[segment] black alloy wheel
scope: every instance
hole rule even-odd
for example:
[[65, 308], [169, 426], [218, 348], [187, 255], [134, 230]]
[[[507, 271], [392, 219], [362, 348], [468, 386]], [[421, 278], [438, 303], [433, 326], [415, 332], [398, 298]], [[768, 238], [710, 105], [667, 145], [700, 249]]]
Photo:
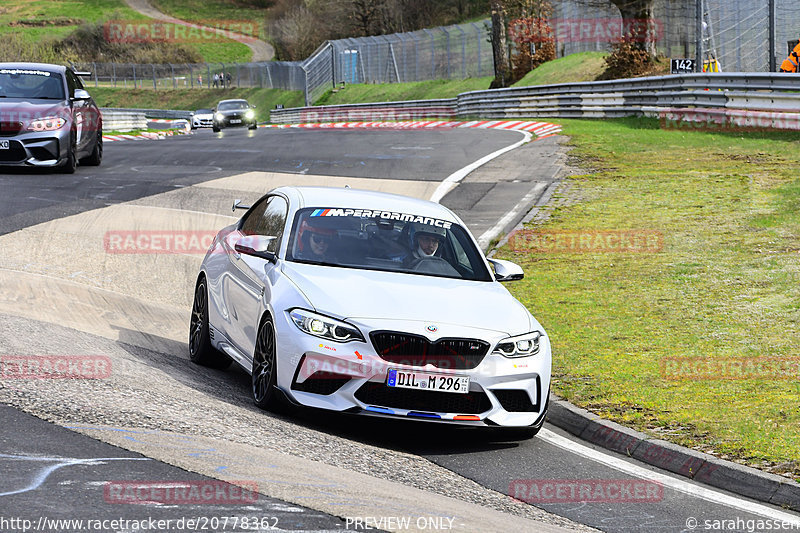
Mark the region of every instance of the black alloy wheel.
[[78, 165], [78, 160], [76, 154], [76, 147], [73, 139], [71, 139], [66, 161], [60, 166], [59, 170], [63, 173], [67, 174], [71, 174], [75, 173]]
[[225, 369], [233, 362], [229, 357], [212, 346], [209, 335], [208, 305], [206, 281], [203, 277], [197, 284], [194, 299], [190, 323], [189, 340], [189, 352], [191, 361], [200, 365], [218, 369]]
[[98, 166], [102, 163], [103, 149], [103, 139], [102, 130], [98, 130], [96, 137], [96, 141], [93, 150], [89, 156], [80, 161], [82, 163], [91, 166]]
[[263, 319], [257, 335], [253, 360], [252, 377], [252, 392], [255, 405], [262, 409], [275, 409], [279, 404], [278, 395], [276, 391], [277, 375], [276, 352], [276, 338], [272, 318], [267, 315]]

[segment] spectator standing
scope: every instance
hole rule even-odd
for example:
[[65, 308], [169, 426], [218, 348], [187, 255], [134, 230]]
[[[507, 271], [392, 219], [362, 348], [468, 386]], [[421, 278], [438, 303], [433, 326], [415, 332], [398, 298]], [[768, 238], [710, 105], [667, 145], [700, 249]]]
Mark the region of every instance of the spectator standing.
[[800, 40], [798, 43], [783, 62], [780, 68], [780, 72], [798, 73], [800, 70], [798, 67], [800, 66]]

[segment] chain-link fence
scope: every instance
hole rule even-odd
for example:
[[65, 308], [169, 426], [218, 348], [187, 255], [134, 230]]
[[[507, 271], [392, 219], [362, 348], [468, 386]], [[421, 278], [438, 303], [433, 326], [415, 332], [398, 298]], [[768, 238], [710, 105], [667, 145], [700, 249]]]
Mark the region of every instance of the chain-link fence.
[[[223, 63], [187, 65], [143, 65], [96, 63], [75, 65], [92, 73], [89, 82], [99, 86], [155, 88], [210, 88], [226, 86], [272, 88], [303, 91], [309, 106], [325, 92], [342, 84], [367, 83], [386, 83], [488, 76], [493, 75], [493, 59], [490, 36], [490, 25], [487, 21], [388, 35], [327, 41], [303, 62]], [[697, 46], [697, 14], [699, 5], [702, 18], [704, 55], [718, 60], [722, 70], [732, 72], [764, 72], [770, 69], [769, 19], [771, 1], [775, 6], [775, 53], [778, 66], [787, 53], [786, 43], [800, 37], [800, 3], [783, 0], [654, 0], [654, 12], [656, 44], [659, 52], [670, 58], [695, 58]], [[554, 30], [557, 54], [561, 57], [582, 51], [607, 51], [626, 29], [617, 8], [605, 0], [562, 0], [553, 3], [555, 9], [550, 21]]]
[[308, 75], [307, 104], [312, 103], [328, 90], [342, 83], [389, 83], [488, 76], [493, 74], [493, 64], [488, 21], [388, 35], [337, 40], [327, 42], [302, 64]]
[[84, 76], [84, 81], [92, 85], [102, 87], [165, 89], [198, 89], [202, 88], [241, 87], [275, 88], [287, 90], [305, 90], [305, 75], [299, 62], [274, 62], [258, 63], [215, 63], [193, 64], [137, 64], [115, 63], [79, 63], [74, 65], [77, 70], [92, 73], [88, 76]]
[[[655, 0], [653, 5], [658, 52], [670, 58], [696, 58], [698, 1], [702, 18], [703, 35], [702, 42], [704, 59], [718, 59], [722, 70], [732, 72], [765, 72], [770, 70], [769, 43], [770, 0]], [[620, 16], [619, 11], [609, 3], [592, 0], [564, 0], [554, 3], [553, 23], [556, 35], [558, 55], [562, 56], [585, 51], [605, 51], [609, 49], [612, 37], [619, 36], [620, 32], [613, 33]], [[787, 43], [800, 37], [800, 2], [789, 0], [775, 0], [775, 50], [777, 65], [788, 54]]]

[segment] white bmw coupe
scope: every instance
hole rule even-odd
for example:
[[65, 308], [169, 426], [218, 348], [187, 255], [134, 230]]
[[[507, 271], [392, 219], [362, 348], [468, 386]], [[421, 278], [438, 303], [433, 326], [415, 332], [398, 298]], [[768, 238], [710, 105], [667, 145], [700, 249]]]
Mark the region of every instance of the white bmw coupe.
[[196, 284], [189, 338], [190, 359], [201, 365], [225, 369], [233, 360], [252, 375], [252, 396], [257, 406], [270, 409], [282, 401], [317, 408], [385, 417], [402, 417], [448, 424], [520, 428], [527, 437], [539, 431], [546, 415], [551, 374], [551, 347], [542, 325], [499, 283], [523, 278], [522, 269], [511, 262], [485, 258], [460, 218], [441, 204], [401, 196], [346, 188], [280, 187], [266, 194], [251, 207], [234, 205], [248, 210], [238, 223], [220, 230], [204, 258]]

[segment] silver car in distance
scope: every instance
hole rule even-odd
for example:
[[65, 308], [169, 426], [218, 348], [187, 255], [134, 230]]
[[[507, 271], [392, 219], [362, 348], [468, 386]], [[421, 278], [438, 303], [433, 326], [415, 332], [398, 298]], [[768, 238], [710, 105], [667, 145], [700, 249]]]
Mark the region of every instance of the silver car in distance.
[[239, 222], [219, 231], [204, 259], [196, 283], [189, 339], [191, 361], [203, 365], [225, 369], [233, 360], [251, 374], [253, 399], [260, 408], [271, 408], [285, 402], [334, 411], [419, 420], [454, 425], [509, 427], [524, 436], [534, 436], [545, 420], [551, 374], [551, 344], [541, 324], [499, 283], [523, 278], [522, 270], [511, 262], [485, 258], [460, 218], [441, 204], [395, 195], [347, 188], [279, 187], [261, 198], [246, 210]]

